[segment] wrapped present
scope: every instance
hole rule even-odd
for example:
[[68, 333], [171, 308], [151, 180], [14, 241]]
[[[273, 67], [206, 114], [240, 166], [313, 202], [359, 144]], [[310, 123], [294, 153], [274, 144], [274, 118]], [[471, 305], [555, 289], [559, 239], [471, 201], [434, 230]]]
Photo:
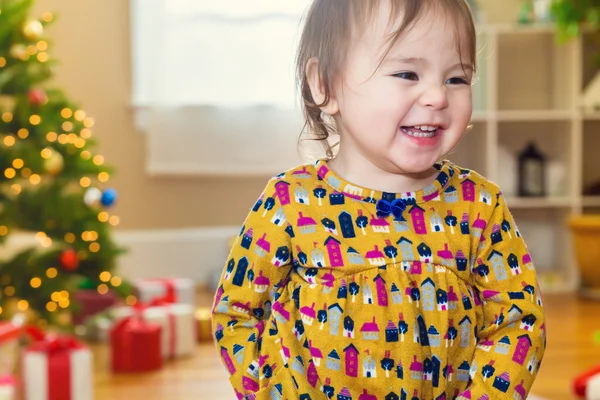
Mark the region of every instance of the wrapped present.
[[16, 388], [17, 386], [16, 381], [12, 375], [0, 375], [0, 400], [16, 400]]
[[143, 315], [145, 320], [151, 322], [159, 323], [163, 328], [162, 343], [162, 353], [165, 358], [173, 358], [190, 355], [194, 352], [196, 344], [196, 330], [194, 324], [194, 310], [192, 306], [185, 304], [171, 304], [160, 306], [152, 306], [143, 310]]
[[137, 296], [140, 301], [147, 304], [159, 300], [169, 303], [175, 303], [186, 304], [195, 307], [195, 288], [194, 283], [191, 279], [185, 278], [149, 278], [136, 281], [135, 285]]
[[140, 312], [145, 321], [159, 324], [162, 328], [161, 351], [165, 359], [180, 357], [193, 354], [196, 344], [196, 330], [194, 316], [194, 309], [190, 306], [186, 304], [164, 304], [160, 302], [155, 302], [147, 305], [138, 304], [134, 307], [118, 307], [110, 311], [115, 323], [124, 318], [133, 316]]
[[75, 292], [73, 298], [75, 309], [72, 316], [72, 322], [76, 325], [84, 324], [87, 319], [117, 304], [117, 297], [114, 293], [110, 291], [105, 294], [100, 294], [96, 289], [83, 289]]
[[7, 322], [0, 321], [0, 376], [8, 375], [13, 373], [15, 368], [16, 362], [18, 358], [19, 344], [19, 339], [23, 329], [18, 325], [11, 322]]
[[26, 348], [22, 356], [21, 364], [24, 395], [24, 400], [93, 400], [93, 363], [91, 350], [71, 336], [46, 335], [34, 328], [30, 328], [28, 332], [37, 340]]
[[163, 359], [161, 345], [162, 327], [158, 324], [148, 322], [144, 320], [139, 316], [122, 318], [113, 328], [110, 332], [111, 354], [111, 363], [113, 372], [140, 372], [156, 370], [162, 367]]
[[195, 316], [196, 323], [197, 329], [197, 339], [199, 342], [210, 341], [212, 340], [211, 315], [211, 309], [208, 307], [200, 307], [196, 309]]

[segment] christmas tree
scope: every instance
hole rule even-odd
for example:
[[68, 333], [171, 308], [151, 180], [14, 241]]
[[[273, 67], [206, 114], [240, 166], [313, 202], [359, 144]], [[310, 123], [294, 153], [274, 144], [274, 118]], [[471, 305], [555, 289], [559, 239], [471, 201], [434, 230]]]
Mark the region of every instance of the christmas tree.
[[55, 17], [50, 13], [44, 13], [39, 20], [28, 17], [34, 0], [0, 0], [0, 245], [4, 253], [11, 249], [5, 244], [12, 233], [31, 234], [31, 245], [0, 258], [0, 319], [9, 318], [16, 313], [29, 316], [41, 324], [67, 328], [71, 327], [68, 316], [75, 306], [72, 294], [81, 287], [94, 288], [101, 294], [112, 291], [124, 297], [129, 294], [130, 286], [114, 274], [117, 258], [124, 250], [115, 244], [111, 236], [111, 227], [118, 224], [118, 217], [109, 211], [116, 199], [116, 191], [106, 186], [111, 172], [101, 155], [92, 153], [95, 145], [92, 134], [93, 120], [59, 89], [47, 86], [57, 64], [49, 54], [49, 42], [44, 37], [44, 29]]

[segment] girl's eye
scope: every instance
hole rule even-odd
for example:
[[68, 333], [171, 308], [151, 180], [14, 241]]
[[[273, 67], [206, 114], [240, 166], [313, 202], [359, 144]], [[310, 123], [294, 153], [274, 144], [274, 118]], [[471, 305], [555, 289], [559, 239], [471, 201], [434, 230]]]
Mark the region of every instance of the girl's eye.
[[403, 72], [395, 74], [393, 76], [403, 79], [415, 81], [419, 80], [418, 79], [418, 77], [416, 73], [410, 72]]
[[464, 78], [458, 77], [454, 77], [449, 79], [445, 82], [448, 84], [468, 84], [467, 80]]

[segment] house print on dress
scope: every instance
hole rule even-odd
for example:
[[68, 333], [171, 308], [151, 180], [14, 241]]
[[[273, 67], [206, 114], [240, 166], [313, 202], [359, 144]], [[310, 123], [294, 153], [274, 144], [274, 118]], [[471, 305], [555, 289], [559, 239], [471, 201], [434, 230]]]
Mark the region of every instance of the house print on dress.
[[410, 228], [407, 221], [403, 215], [401, 215], [399, 219], [394, 219], [393, 223], [395, 231], [398, 232], [404, 232], [409, 231]]
[[395, 283], [392, 283], [390, 291], [392, 298], [392, 303], [395, 304], [402, 304], [402, 293], [401, 291]]
[[491, 263], [497, 281], [505, 281], [508, 277], [502, 254], [496, 250], [493, 250], [489, 256], [488, 259]]
[[440, 261], [443, 266], [450, 267], [454, 266], [454, 256], [450, 250], [449, 249], [449, 245], [450, 244], [446, 243], [444, 245], [444, 249], [437, 252], [437, 256], [439, 257], [441, 261]]
[[377, 296], [377, 300], [378, 306], [385, 307], [389, 306], [388, 305], [388, 296], [386, 286], [386, 282], [380, 274], [377, 274], [377, 275], [374, 279], [376, 286]]
[[372, 228], [373, 232], [378, 233], [389, 233], [389, 227], [390, 225], [386, 218], [380, 218], [373, 215], [371, 215], [371, 219], [370, 219], [369, 223]]
[[425, 210], [417, 205], [414, 205], [409, 212], [411, 216], [412, 220], [413, 227], [414, 233], [419, 234], [426, 234], [427, 232], [425, 221]]
[[510, 268], [513, 275], [518, 275], [522, 273], [521, 266], [520, 268], [518, 257], [513, 253], [511, 253], [507, 258], [507, 262]]
[[376, 322], [376, 321], [375, 317], [373, 317], [371, 322], [365, 322], [362, 327], [361, 330], [363, 338], [363, 339], [368, 340], [375, 340], [375, 341], [379, 339], [379, 328]]
[[344, 349], [345, 357], [345, 371], [347, 376], [352, 377], [358, 377], [358, 351], [354, 345], [350, 344]]
[[461, 234], [465, 235], [469, 235], [470, 234], [469, 223], [469, 217], [467, 213], [465, 212], [462, 217], [460, 225]]
[[280, 207], [272, 217], [270, 221], [275, 225], [278, 226], [283, 226], [286, 221], [286, 216], [282, 207]]
[[433, 311], [435, 306], [435, 284], [431, 278], [427, 278], [421, 285], [421, 290], [423, 302], [423, 309], [426, 311]]
[[370, 353], [369, 349], [365, 350], [366, 356], [364, 357], [363, 364], [363, 377], [368, 378], [376, 378], [377, 376], [377, 365], [375, 360], [370, 354]]
[[465, 316], [459, 323], [460, 329], [460, 346], [463, 347], [469, 347], [471, 342], [471, 329], [472, 323], [469, 317]]
[[237, 266], [232, 282], [232, 284], [240, 287], [243, 285], [246, 274], [246, 273], [248, 266], [248, 260], [244, 255], [238, 262]]
[[381, 251], [377, 245], [375, 245], [374, 248], [366, 253], [366, 258], [368, 261], [370, 265], [377, 266], [381, 266], [386, 264], [384, 255]]
[[305, 217], [302, 212], [298, 212], [299, 216], [297, 221], [297, 225], [301, 234], [311, 234], [316, 232], [316, 228], [317, 224], [315, 220], [313, 218], [309, 217]]
[[275, 184], [275, 189], [276, 191], [275, 196], [279, 199], [279, 203], [282, 207], [283, 206], [290, 204], [290, 185], [289, 183], [282, 180], [280, 180]]
[[440, 215], [436, 212], [435, 208], [431, 208], [430, 210], [432, 213], [430, 217], [430, 227], [432, 232], [444, 232], [444, 227], [442, 219]]
[[353, 319], [349, 316], [345, 316], [343, 324], [344, 324], [344, 329], [343, 336], [349, 338], [354, 338], [355, 335], [354, 330], [354, 323]]
[[481, 185], [481, 187], [479, 191], [479, 201], [485, 204], [491, 205], [491, 199], [492, 197], [490, 192], [486, 189], [484, 185]]
[[524, 363], [532, 344], [530, 337], [526, 334], [525, 334], [518, 337], [518, 341], [512, 359], [514, 362], [522, 366]]
[[465, 360], [461, 364], [458, 368], [457, 373], [457, 380], [460, 381], [468, 382], [470, 378], [470, 373], [469, 375], [470, 367], [469, 363]]
[[340, 267], [344, 266], [341, 249], [341, 242], [330, 235], [326, 241], [325, 240], [325, 245], [327, 249], [331, 267]]
[[440, 288], [436, 292], [437, 307], [437, 311], [447, 311], [448, 307], [448, 297], [447, 292]]
[[337, 371], [341, 370], [341, 360], [338, 353], [337, 353], [336, 349], [332, 349], [334, 350], [331, 350], [327, 357], [326, 362], [326, 368], [331, 369], [329, 370]]
[[472, 180], [468, 179], [465, 179], [465, 180], [461, 182], [462, 188], [463, 197], [463, 201], [468, 202], [474, 202], [475, 200], [475, 184]]
[[423, 263], [431, 263], [432, 261], [432, 253], [431, 249], [428, 245], [423, 242], [417, 246], [417, 251], [420, 257], [420, 261]]
[[352, 396], [347, 387], [344, 387], [339, 393], [337, 397], [337, 400], [352, 400]]
[[322, 218], [321, 222], [326, 232], [327, 232], [336, 236], [338, 236], [338, 231], [334, 221], [328, 218]]
[[337, 337], [341, 316], [343, 314], [343, 310], [338, 303], [334, 303], [328, 307], [329, 316], [328, 317], [330, 330], [330, 334]]
[[340, 229], [343, 237], [347, 239], [351, 238], [355, 238], [356, 234], [355, 235], [354, 225], [351, 214], [345, 211], [344, 211], [339, 214], [338, 219], [340, 225]]
[[444, 199], [446, 203], [457, 203], [458, 201], [458, 192], [454, 186], [450, 185], [451, 186], [448, 186], [444, 192]]
[[520, 323], [520, 328], [526, 331], [531, 332], [533, 331], [533, 328], [535, 324], [536, 318], [533, 314], [529, 314], [523, 318], [521, 324]]
[[413, 361], [410, 366], [410, 368], [411, 378], [417, 380], [423, 380], [423, 365], [422, 363], [417, 361], [417, 355], [413, 356]]
[[479, 212], [476, 219], [473, 224], [472, 229], [472, 236], [475, 238], [481, 238], [482, 234], [485, 229], [487, 225], [486, 221], [481, 218]]
[[511, 344], [510, 340], [508, 336], [505, 336], [502, 338], [496, 343], [495, 352], [499, 354], [506, 355], [508, 354], [510, 350]]
[[323, 206], [323, 200], [322, 200], [327, 194], [327, 190], [321, 185], [317, 185], [317, 187], [313, 190], [313, 194], [317, 199], [317, 203], [319, 207]]
[[507, 392], [510, 385], [510, 377], [508, 371], [507, 371], [502, 374], [497, 376], [496, 377], [493, 384], [493, 387], [497, 389], [503, 393]]
[[350, 247], [349, 247], [346, 253], [349, 261], [351, 265], [361, 265], [364, 263], [364, 259], [362, 255], [355, 250], [354, 248]]

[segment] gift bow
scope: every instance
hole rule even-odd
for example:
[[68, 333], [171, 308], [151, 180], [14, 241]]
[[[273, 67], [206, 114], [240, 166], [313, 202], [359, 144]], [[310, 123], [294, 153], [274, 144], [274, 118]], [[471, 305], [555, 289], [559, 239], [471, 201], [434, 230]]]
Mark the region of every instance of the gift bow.
[[384, 199], [380, 199], [376, 204], [377, 214], [378, 217], [386, 217], [392, 214], [396, 220], [400, 219], [404, 210], [406, 209], [406, 201], [402, 199], [395, 199], [391, 202]]
[[35, 351], [42, 351], [48, 353], [53, 353], [64, 350], [85, 348], [75, 337], [51, 334], [47, 334], [38, 328], [33, 326], [28, 326], [25, 331], [36, 341], [30, 346], [30, 350]]

